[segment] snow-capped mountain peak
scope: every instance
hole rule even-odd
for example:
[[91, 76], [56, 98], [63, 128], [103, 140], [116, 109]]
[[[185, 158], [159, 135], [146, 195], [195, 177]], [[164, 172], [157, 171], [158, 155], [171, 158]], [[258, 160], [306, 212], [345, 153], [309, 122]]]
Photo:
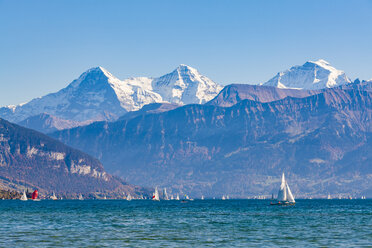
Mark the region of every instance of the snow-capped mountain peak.
[[200, 103], [204, 103], [210, 100], [223, 88], [208, 78], [202, 75], [194, 68], [184, 64], [181, 64], [172, 72], [161, 77], [155, 78], [152, 82], [152, 86], [155, 92], [159, 93], [163, 98], [167, 102], [181, 104]]
[[115, 77], [109, 72], [104, 68], [100, 66], [97, 67], [94, 67], [89, 69], [80, 75], [78, 79], [74, 80], [69, 86], [71, 87], [75, 87], [75, 88], [80, 86], [80, 84], [86, 80], [95, 81], [92, 83], [106, 83], [109, 81], [121, 81]]
[[218, 94], [222, 87], [206, 77], [201, 75], [197, 70], [189, 66], [182, 64], [170, 73], [158, 78], [139, 77], [122, 80], [117, 78], [104, 68], [100, 66], [89, 69], [82, 74], [65, 88], [55, 93], [52, 93], [42, 97], [36, 98], [29, 102], [23, 105], [12, 106], [0, 108], [0, 117], [4, 118], [10, 121], [19, 122], [33, 116], [45, 113], [62, 119], [79, 122], [102, 120], [112, 120], [117, 118], [127, 112], [137, 110], [150, 103], [161, 103], [166, 102], [179, 104], [202, 103], [210, 100]]
[[270, 86], [274, 86], [280, 88], [286, 88], [309, 89], [319, 89], [336, 87], [337, 86], [350, 83], [351, 81], [345, 74], [344, 72], [333, 67], [326, 60], [321, 59], [314, 61], [309, 61], [301, 66], [295, 66], [285, 71], [279, 73], [274, 77], [262, 85]]

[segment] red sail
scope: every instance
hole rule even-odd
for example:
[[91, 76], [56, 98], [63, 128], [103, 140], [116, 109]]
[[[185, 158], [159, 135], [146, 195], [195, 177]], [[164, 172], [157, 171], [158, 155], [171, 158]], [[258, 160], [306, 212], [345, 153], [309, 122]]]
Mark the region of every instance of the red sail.
[[38, 190], [35, 190], [32, 194], [32, 199], [34, 199], [32, 200], [37, 199], [38, 195]]

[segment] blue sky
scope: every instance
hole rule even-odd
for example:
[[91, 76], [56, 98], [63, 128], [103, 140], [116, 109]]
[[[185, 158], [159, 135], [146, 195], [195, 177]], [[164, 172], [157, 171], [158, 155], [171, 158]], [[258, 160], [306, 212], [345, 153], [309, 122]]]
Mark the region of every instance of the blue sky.
[[159, 76], [171, 71], [180, 64], [187, 64], [196, 68], [203, 74], [222, 84], [237, 83], [257, 83], [267, 81], [278, 72], [307, 61], [323, 58], [352, 78], [372, 79], [372, 1], [241, 1], [233, 0], [219, 1], [195, 0], [179, 1], [175, 0], [165, 1], [116, 1], [104, 0], [24, 1], [0, 0], [0, 105], [17, 104], [61, 89], [90, 67], [102, 66], [121, 79], [133, 76]]

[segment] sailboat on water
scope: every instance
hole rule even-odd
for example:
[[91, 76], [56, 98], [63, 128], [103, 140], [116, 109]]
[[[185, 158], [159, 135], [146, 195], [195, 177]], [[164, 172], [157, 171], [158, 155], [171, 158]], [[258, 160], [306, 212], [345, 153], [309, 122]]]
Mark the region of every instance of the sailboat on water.
[[129, 201], [133, 200], [132, 199], [132, 197], [130, 193], [128, 193], [126, 200]]
[[164, 200], [169, 200], [169, 196], [168, 196], [166, 188], [164, 188], [164, 194], [163, 192], [164, 196]]
[[295, 200], [291, 191], [286, 180], [285, 181], [285, 177], [284, 172], [282, 175], [280, 188], [278, 192], [277, 202], [271, 202], [270, 205], [295, 205]]
[[35, 201], [40, 201], [40, 199], [38, 197], [38, 190], [36, 189], [32, 194], [32, 200]]
[[159, 194], [157, 187], [156, 186], [155, 191], [153, 194], [152, 200], [156, 201], [160, 201]]
[[53, 191], [53, 195], [49, 198], [53, 200], [57, 200], [58, 199], [55, 194]]
[[28, 200], [27, 197], [26, 193], [24, 190], [23, 193], [20, 199], [22, 201], [27, 201]]
[[83, 196], [81, 195], [83, 194], [79, 194], [78, 200], [84, 200]]
[[176, 200], [180, 200], [179, 194], [177, 192]]

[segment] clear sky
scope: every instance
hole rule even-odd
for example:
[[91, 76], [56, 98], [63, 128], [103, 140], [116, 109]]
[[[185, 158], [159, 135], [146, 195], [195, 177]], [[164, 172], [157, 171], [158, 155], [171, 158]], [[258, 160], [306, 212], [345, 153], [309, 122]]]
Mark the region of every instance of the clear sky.
[[240, 83], [257, 83], [266, 81], [277, 73], [294, 65], [304, 64], [307, 60], [325, 59], [338, 69], [344, 70], [350, 78], [372, 79], [372, 1], [317, 0], [313, 1], [248, 1], [228, 0], [224, 1], [190, 0], [148, 1], [134, 0], [130, 1], [90, 0], [37, 1], [25, 0], [0, 0], [0, 105], [17, 104], [61, 89], [90, 67], [103, 66], [114, 75], [121, 79], [133, 76], [159, 76], [171, 71], [180, 64], [187, 64], [198, 69], [204, 75], [221, 84]]

